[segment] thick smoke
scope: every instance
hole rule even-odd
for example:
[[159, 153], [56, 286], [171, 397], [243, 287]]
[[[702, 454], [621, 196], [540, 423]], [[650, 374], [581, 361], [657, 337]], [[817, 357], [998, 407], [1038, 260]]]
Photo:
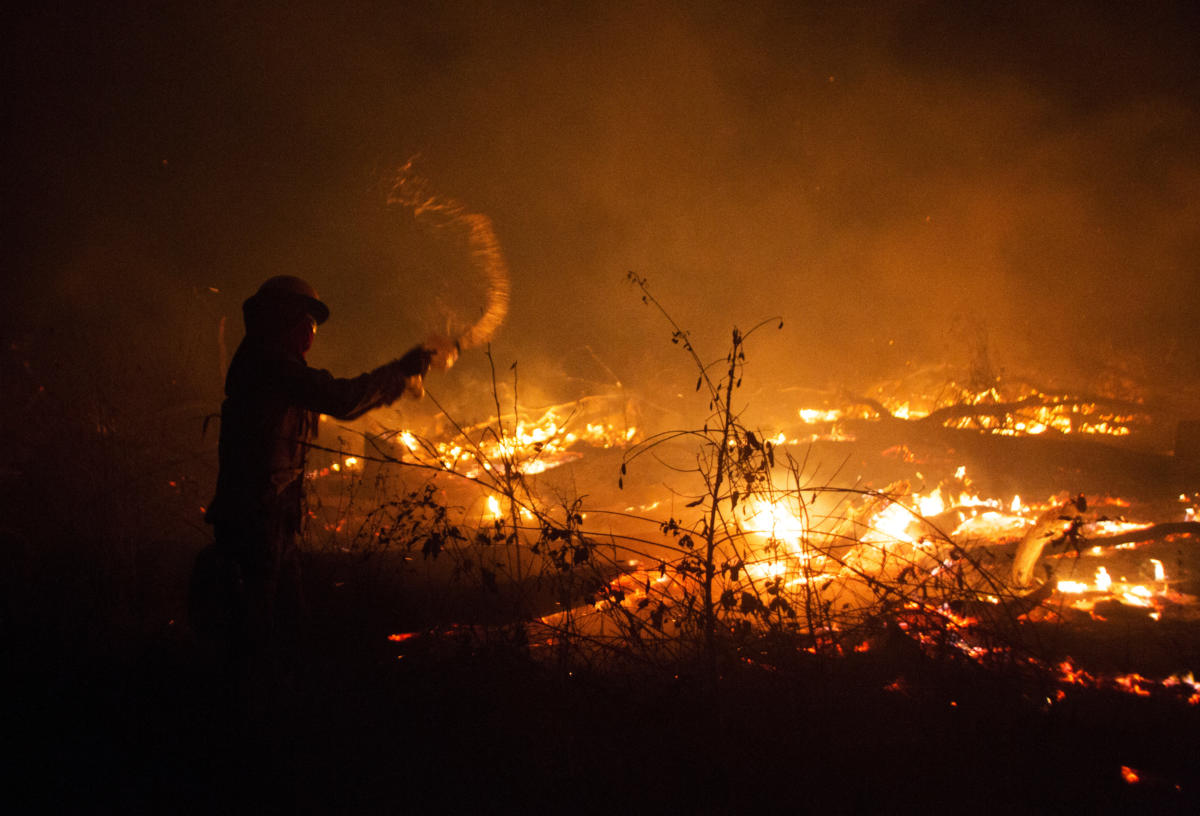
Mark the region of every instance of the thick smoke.
[[[37, 347], [60, 342], [45, 329], [64, 320], [94, 338], [98, 367], [135, 365], [148, 349], [189, 349], [148, 372], [191, 382], [201, 399], [217, 399], [220, 319], [237, 341], [240, 301], [268, 275], [287, 272], [310, 277], [334, 309], [313, 361], [348, 374], [379, 363], [428, 335], [438, 301], [461, 294], [462, 258], [387, 211], [389, 174], [418, 151], [435, 189], [490, 217], [512, 270], [511, 306], [493, 349], [501, 366], [518, 359], [534, 398], [557, 399], [624, 384], [654, 399], [671, 400], [694, 380], [661, 323], [623, 281], [627, 269], [643, 275], [700, 347], [720, 357], [730, 328], [778, 315], [786, 326], [752, 343], [750, 375], [763, 399], [786, 387], [856, 387], [930, 364], [968, 365], [984, 338], [993, 367], [1093, 387], [1128, 379], [1161, 387], [1190, 382], [1200, 368], [1191, 332], [1197, 305], [1200, 60], [1189, 37], [1197, 22], [1190, 4], [1159, 3], [1104, 10], [1085, 4], [1017, 3], [986, 14], [955, 3], [789, 3], [645, 4], [363, 4], [333, 11], [318, 3], [272, 11], [228, 9], [40, 13], [13, 23], [10, 104], [23, 128], [11, 151], [9, 221], [19, 229], [5, 292], [20, 314], [8, 331]], [[445, 388], [474, 388], [488, 377], [480, 356], [449, 376]]]

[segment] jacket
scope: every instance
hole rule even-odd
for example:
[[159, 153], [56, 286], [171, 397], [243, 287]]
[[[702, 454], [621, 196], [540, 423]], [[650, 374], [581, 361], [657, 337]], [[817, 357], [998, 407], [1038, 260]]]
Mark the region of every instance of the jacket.
[[285, 528], [293, 533], [299, 530], [306, 456], [309, 444], [316, 437], [318, 414], [325, 414], [348, 421], [400, 398], [408, 378], [421, 373], [421, 361], [410, 354], [354, 378], [336, 378], [328, 371], [309, 367], [302, 357], [244, 341], [237, 350], [226, 378], [219, 444], [219, 469], [216, 494], [207, 511], [205, 520], [215, 525]]

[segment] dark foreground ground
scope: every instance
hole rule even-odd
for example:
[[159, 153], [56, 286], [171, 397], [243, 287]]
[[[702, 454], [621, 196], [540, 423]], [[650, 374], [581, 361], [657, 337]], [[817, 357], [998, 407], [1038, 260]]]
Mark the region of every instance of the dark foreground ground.
[[[13, 649], [5, 711], [7, 813], [301, 812], [306, 813], [644, 813], [860, 812], [991, 813], [1195, 812], [1200, 802], [1200, 708], [1173, 700], [1082, 689], [1049, 706], [1024, 678], [936, 663], [901, 645], [830, 661], [799, 655], [772, 661], [776, 671], [748, 665], [729, 669], [715, 692], [692, 677], [571, 674], [531, 659], [514, 645], [418, 640], [399, 645], [386, 638], [391, 621], [365, 620], [352, 600], [317, 599], [306, 637], [290, 655], [259, 670], [250, 686], [232, 694], [182, 627], [171, 626], [154, 637], [130, 636], [99, 650], [59, 643], [19, 643]], [[1122, 765], [1138, 770], [1138, 783], [1123, 780]]]

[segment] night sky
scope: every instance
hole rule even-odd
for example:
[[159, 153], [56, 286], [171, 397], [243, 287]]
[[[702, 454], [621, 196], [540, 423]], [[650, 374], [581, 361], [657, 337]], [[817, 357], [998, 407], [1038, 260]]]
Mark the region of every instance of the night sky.
[[[220, 380], [219, 324], [225, 318], [227, 355], [241, 338], [240, 302], [271, 274], [309, 277], [333, 309], [310, 361], [347, 375], [384, 362], [453, 319], [466, 320], [483, 306], [466, 254], [383, 202], [395, 168], [414, 155], [433, 189], [492, 219], [512, 270], [512, 305], [494, 346], [501, 366], [519, 360], [533, 401], [602, 392], [618, 379], [652, 397], [694, 379], [660, 318], [644, 307], [623, 276], [636, 270], [709, 356], [720, 356], [730, 328], [779, 315], [786, 327], [763, 333], [751, 348], [751, 376], [771, 386], [854, 387], [920, 365], [965, 365], [984, 337], [996, 369], [1096, 388], [1125, 376], [1158, 389], [1189, 389], [1200, 370], [1195, 324], [1200, 298], [1200, 8], [1191, 2], [1000, 3], [990, 12], [965, 3], [517, 3], [59, 4], [5, 13], [6, 344], [66, 381], [81, 369], [134, 399], [172, 383], [171, 399], [217, 408]], [[485, 368], [478, 352], [447, 377], [443, 389], [476, 392]]]

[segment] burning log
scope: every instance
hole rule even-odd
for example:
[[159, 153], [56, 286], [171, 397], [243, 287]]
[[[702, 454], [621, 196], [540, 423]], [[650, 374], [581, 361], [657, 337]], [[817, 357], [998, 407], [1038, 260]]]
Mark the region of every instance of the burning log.
[[1177, 535], [1185, 535], [1200, 536], [1200, 522], [1187, 521], [1185, 522], [1159, 523], [1138, 529], [1125, 531], [1101, 537], [1093, 537], [1088, 540], [1093, 544], [1110, 546], [1122, 544], [1156, 540]]
[[959, 401], [934, 407], [927, 411], [914, 411], [906, 402], [894, 410], [878, 400], [863, 396], [849, 395], [847, 406], [865, 408], [882, 422], [906, 422], [921, 428], [973, 429], [1003, 435], [1037, 435], [1050, 431], [1061, 433], [1079, 432], [1119, 437], [1130, 435], [1133, 420], [1146, 418], [1146, 407], [1138, 403], [1096, 396], [1076, 396], [1050, 395], [1036, 390], [1016, 399], [1002, 399], [994, 390], [962, 395]]
[[[1085, 525], [1094, 523], [1101, 527], [1107, 520], [1088, 513], [1086, 498], [1078, 496], [1045, 512], [1021, 540], [1012, 566], [1011, 581], [1016, 589], [1030, 588], [1034, 568], [1046, 546], [1071, 544], [1078, 553], [1084, 545], [1083, 529]], [[1138, 525], [1117, 524], [1134, 529], [1121, 529], [1111, 534], [1087, 537], [1086, 543], [1098, 552], [1103, 547], [1112, 547], [1162, 539], [1178, 535], [1200, 536], [1200, 523], [1192, 521]]]
[[1034, 567], [1046, 545], [1074, 542], [1078, 548], [1079, 532], [1083, 524], [1082, 514], [1087, 512], [1087, 501], [1081, 494], [1058, 507], [1053, 507], [1042, 515], [1037, 522], [1022, 539], [1018, 547], [1011, 574], [1012, 582], [1018, 589], [1030, 586]]
[[987, 418], [1001, 422], [1030, 409], [1052, 409], [1068, 407], [1077, 408], [1082, 405], [1108, 408], [1115, 413], [1122, 412], [1127, 415], [1144, 412], [1144, 406], [1119, 400], [1113, 400], [1100, 397], [1073, 398], [1055, 397], [1044, 394], [1034, 394], [1015, 401], [1005, 402], [987, 402], [972, 404], [954, 404], [935, 409], [917, 421], [928, 424], [961, 426], [961, 420], [976, 420]]

